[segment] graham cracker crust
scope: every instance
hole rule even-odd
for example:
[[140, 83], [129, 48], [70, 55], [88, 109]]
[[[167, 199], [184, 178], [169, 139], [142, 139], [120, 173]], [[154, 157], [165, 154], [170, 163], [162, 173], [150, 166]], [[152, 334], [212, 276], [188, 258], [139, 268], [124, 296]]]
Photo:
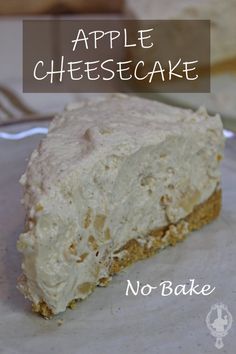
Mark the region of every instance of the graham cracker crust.
[[211, 74], [219, 74], [228, 72], [229, 73], [236, 73], [236, 57], [234, 57], [234, 58], [226, 60], [225, 61], [216, 63], [212, 65], [211, 70]]
[[162, 228], [151, 230], [147, 236], [152, 242], [150, 247], [148, 247], [148, 243], [142, 245], [135, 239], [131, 240], [117, 252], [126, 251], [125, 256], [121, 259], [115, 257], [110, 270], [111, 275], [113, 275], [135, 262], [152, 256], [159, 250], [169, 245], [173, 246], [177, 243], [184, 240], [187, 234], [202, 227], [217, 218], [221, 209], [221, 190], [216, 190], [209, 199], [194, 208], [193, 212], [176, 224], [170, 224], [167, 226]]
[[[147, 241], [143, 244], [134, 239], [127, 242], [122, 248], [115, 252], [114, 258], [110, 268], [110, 275], [114, 275], [135, 262], [152, 256], [155, 254], [161, 249], [169, 245], [173, 246], [184, 239], [189, 232], [197, 230], [217, 218], [221, 209], [221, 190], [216, 190], [207, 200], [194, 208], [193, 212], [183, 219], [178, 221], [176, 224], [170, 224], [167, 226], [162, 228], [151, 230], [146, 237]], [[32, 310], [40, 314], [45, 318], [49, 318], [53, 316], [53, 312], [43, 300], [37, 304], [32, 304]], [[78, 300], [74, 299], [68, 305], [68, 307], [73, 308]], [[121, 259], [118, 254], [123, 251], [124, 255]]]

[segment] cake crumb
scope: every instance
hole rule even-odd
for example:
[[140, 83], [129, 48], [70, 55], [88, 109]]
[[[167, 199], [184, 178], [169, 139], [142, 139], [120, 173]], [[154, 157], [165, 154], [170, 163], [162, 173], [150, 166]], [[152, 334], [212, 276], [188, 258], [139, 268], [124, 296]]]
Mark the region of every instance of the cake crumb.
[[77, 302], [77, 300], [76, 299], [72, 300], [68, 305], [68, 308], [73, 309], [71, 310], [75, 309]]
[[64, 321], [63, 319], [59, 319], [57, 322], [58, 326], [62, 326], [62, 325]]

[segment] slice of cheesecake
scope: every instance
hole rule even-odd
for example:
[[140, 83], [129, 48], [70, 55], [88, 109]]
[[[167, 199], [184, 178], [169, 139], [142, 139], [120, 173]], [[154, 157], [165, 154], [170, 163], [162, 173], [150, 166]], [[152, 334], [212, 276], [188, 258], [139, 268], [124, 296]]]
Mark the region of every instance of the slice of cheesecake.
[[[211, 21], [211, 62], [214, 72], [218, 71], [222, 72], [223, 68], [226, 70], [233, 69], [235, 72], [236, 54], [236, 48], [235, 44], [236, 28], [235, 14], [236, 8], [236, 0], [229, 0], [225, 1], [219, 0], [164, 0], [126, 0], [125, 5], [125, 11], [128, 18], [133, 18], [137, 20], [201, 20], [205, 19]], [[178, 26], [175, 31], [178, 35]], [[183, 34], [180, 32], [179, 37], [181, 38]], [[153, 53], [150, 58], [154, 58]], [[193, 33], [191, 33], [191, 38], [193, 37]], [[156, 55], [159, 55], [158, 50]]]
[[24, 203], [27, 214], [25, 232], [19, 236], [18, 249], [23, 253], [22, 274], [18, 286], [25, 296], [33, 302], [33, 310], [47, 317], [64, 311], [74, 300], [86, 298], [97, 285], [106, 285], [114, 274], [136, 261], [151, 256], [158, 250], [182, 240], [190, 231], [198, 229], [218, 216], [221, 204], [220, 173], [219, 165], [222, 158], [224, 141], [220, 116], [211, 117], [202, 107], [197, 112], [172, 107], [154, 101], [123, 95], [115, 95], [94, 103], [74, 104], [52, 121], [47, 136], [33, 153], [21, 182], [24, 187]]

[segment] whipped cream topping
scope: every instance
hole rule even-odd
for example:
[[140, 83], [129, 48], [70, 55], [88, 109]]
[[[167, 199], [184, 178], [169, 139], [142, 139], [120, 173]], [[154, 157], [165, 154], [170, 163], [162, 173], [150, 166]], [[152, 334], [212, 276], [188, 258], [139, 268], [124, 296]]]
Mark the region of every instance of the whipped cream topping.
[[94, 103], [90, 102], [69, 105], [64, 113], [57, 116], [51, 123], [47, 137], [42, 140], [37, 150], [33, 152], [25, 173], [20, 180], [24, 188], [24, 204], [27, 211], [27, 223], [25, 233], [21, 234], [18, 243], [18, 248], [23, 254], [23, 275], [19, 283], [19, 289], [34, 303], [44, 300], [55, 314], [65, 310], [70, 300], [85, 298], [102, 279], [109, 277], [109, 266], [115, 253], [131, 239], [136, 239], [144, 242], [148, 231], [174, 223], [191, 213], [194, 207], [207, 199], [215, 191], [220, 181], [220, 173], [219, 164], [223, 154], [224, 141], [220, 116], [210, 117], [203, 107], [196, 112], [172, 107], [154, 101], [123, 95], [115, 95]]

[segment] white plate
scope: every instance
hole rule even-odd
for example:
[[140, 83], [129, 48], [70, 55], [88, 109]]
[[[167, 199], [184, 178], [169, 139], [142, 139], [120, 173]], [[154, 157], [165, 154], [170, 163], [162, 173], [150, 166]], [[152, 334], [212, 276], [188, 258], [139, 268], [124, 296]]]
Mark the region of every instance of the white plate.
[[[62, 354], [140, 354], [144, 353], [155, 354], [183, 354], [216, 353], [215, 340], [210, 334], [205, 322], [206, 315], [214, 303], [221, 301], [226, 305], [236, 322], [236, 193], [235, 189], [236, 171], [236, 142], [234, 138], [227, 140], [226, 155], [223, 164], [223, 185], [224, 197], [223, 210], [219, 219], [198, 232], [189, 236], [186, 241], [173, 248], [168, 248], [152, 258], [138, 263], [114, 278], [108, 288], [99, 288], [85, 301], [80, 303], [75, 310], [68, 310], [63, 314], [49, 321], [43, 319], [31, 313], [29, 304], [16, 289], [16, 279], [20, 272], [20, 257], [16, 250], [16, 239], [23, 228], [24, 211], [20, 204], [21, 192], [18, 181], [27, 163], [26, 159], [39, 142], [41, 135], [36, 135], [21, 140], [11, 141], [0, 139], [0, 266], [0, 354], [46, 354], [51, 353]], [[210, 296], [178, 296], [161, 297], [159, 288], [148, 296], [125, 296], [127, 278], [134, 284], [138, 279], [144, 284], [158, 285], [163, 280], [169, 280], [177, 284], [189, 282], [193, 277], [200, 284], [208, 283], [217, 288]], [[236, 353], [235, 321], [229, 333], [223, 340], [225, 345], [222, 353]], [[39, 123], [34, 123], [3, 128], [12, 133], [20, 130], [38, 127]], [[63, 324], [58, 326], [58, 319], [63, 319]], [[44, 123], [39, 125], [45, 127]]]

